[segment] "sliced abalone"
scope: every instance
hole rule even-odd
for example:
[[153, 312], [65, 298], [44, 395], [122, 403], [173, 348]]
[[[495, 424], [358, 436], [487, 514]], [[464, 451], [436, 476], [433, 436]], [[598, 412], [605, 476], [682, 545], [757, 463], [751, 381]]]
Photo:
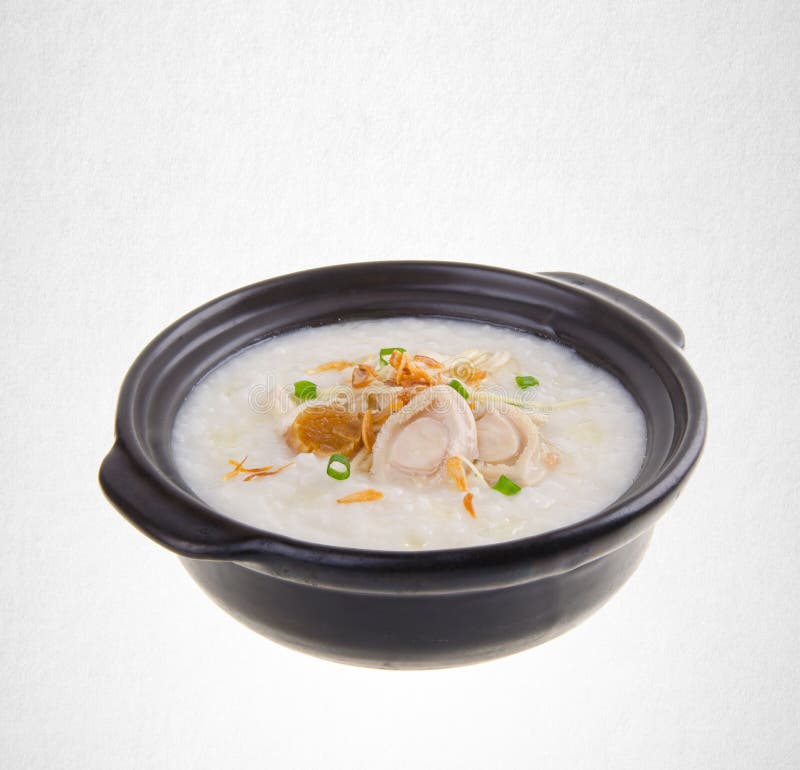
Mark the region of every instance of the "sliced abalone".
[[477, 454], [477, 436], [475, 418], [466, 400], [449, 385], [439, 385], [425, 389], [387, 420], [377, 437], [373, 451], [372, 472], [378, 475], [430, 478], [442, 472], [446, 460], [453, 456], [463, 456], [472, 460]]
[[542, 442], [539, 429], [530, 417], [520, 409], [511, 406], [482, 409], [476, 416], [478, 451], [477, 467], [490, 483], [494, 483], [503, 474], [520, 486], [527, 486], [535, 483], [544, 475], [543, 456], [546, 450]]

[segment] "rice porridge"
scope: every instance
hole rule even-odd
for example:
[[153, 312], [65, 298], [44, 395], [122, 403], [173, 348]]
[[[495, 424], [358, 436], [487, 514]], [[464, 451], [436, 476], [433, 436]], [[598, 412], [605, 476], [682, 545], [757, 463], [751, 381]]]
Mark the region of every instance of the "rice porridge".
[[404, 317], [346, 322], [294, 331], [254, 345], [221, 364], [194, 387], [178, 412], [171, 440], [178, 470], [189, 487], [216, 511], [254, 526], [305, 541], [371, 549], [410, 550], [472, 546], [525, 537], [568, 525], [596, 514], [617, 499], [635, 479], [645, 454], [646, 432], [643, 414], [630, 394], [612, 375], [588, 363], [566, 346], [519, 331], [465, 321]]

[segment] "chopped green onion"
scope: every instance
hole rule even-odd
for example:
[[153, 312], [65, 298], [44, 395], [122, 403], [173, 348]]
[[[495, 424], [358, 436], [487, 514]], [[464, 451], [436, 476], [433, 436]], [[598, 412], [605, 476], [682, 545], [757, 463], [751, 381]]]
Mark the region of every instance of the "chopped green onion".
[[492, 488], [497, 491], [508, 496], [518, 493], [522, 488], [503, 474], [498, 480]]
[[457, 379], [453, 379], [447, 384], [451, 387], [457, 392], [464, 398], [468, 400], [470, 396], [468, 392], [462, 384]]
[[[345, 455], [334, 453], [329, 459], [326, 471], [329, 476], [337, 480], [346, 480], [350, 475], [350, 464], [349, 460]], [[345, 468], [342, 470], [337, 470], [336, 468], [332, 467], [335, 463]]]
[[297, 398], [302, 401], [310, 400], [316, 398], [317, 394], [317, 388], [316, 384], [310, 381], [301, 380], [294, 383], [294, 393]]
[[519, 388], [524, 389], [534, 386], [536, 386], [540, 384], [537, 378], [530, 376], [524, 375], [515, 376], [516, 382]]
[[406, 349], [401, 347], [388, 347], [380, 350], [379, 357], [380, 366], [385, 366], [388, 364], [388, 360], [386, 357], [391, 355], [394, 351], [398, 351], [402, 353], [407, 351]]

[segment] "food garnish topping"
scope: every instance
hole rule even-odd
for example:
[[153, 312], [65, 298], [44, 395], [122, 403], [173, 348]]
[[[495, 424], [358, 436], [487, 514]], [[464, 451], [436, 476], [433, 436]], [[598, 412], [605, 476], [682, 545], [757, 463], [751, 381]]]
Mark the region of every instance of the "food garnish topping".
[[276, 469], [271, 465], [255, 468], [247, 468], [243, 466], [248, 457], [244, 457], [241, 461], [227, 460], [230, 465], [234, 466], [232, 470], [223, 476], [223, 480], [229, 480], [239, 475], [245, 475], [244, 481], [247, 482], [255, 478], [275, 475], [295, 463], [292, 461]]
[[[404, 347], [387, 347], [361, 361], [332, 360], [307, 370], [308, 374], [352, 370], [338, 386], [321, 389], [309, 379], [293, 383], [297, 411], [284, 437], [294, 452], [329, 456], [325, 473], [338, 482], [350, 477], [352, 469], [380, 478], [383, 472], [398, 472], [423, 480], [450, 477], [463, 495], [462, 504], [469, 515], [475, 518], [474, 495], [469, 491], [468, 470], [482, 485], [508, 496], [517, 494], [525, 486], [536, 484], [548, 470], [555, 468], [561, 459], [541, 438], [540, 427], [550, 410], [585, 403], [588, 398], [558, 403], [537, 403], [522, 395], [511, 397], [491, 391], [492, 375], [500, 369], [517, 365], [509, 353], [473, 350], [442, 360], [431, 354], [410, 354]], [[432, 397], [447, 385], [466, 401], [467, 423], [439, 418], [432, 410]], [[223, 477], [228, 480], [243, 474], [246, 481], [275, 474], [292, 464], [246, 468], [246, 459], [228, 462], [234, 467]], [[340, 504], [380, 500], [384, 493], [370, 488], [337, 499]], [[514, 380], [521, 391], [541, 384], [533, 375], [515, 375]], [[458, 401], [445, 387], [447, 413], [455, 415]], [[418, 395], [427, 392], [430, 397], [416, 401]], [[395, 449], [400, 459], [387, 462], [387, 457], [395, 458]], [[467, 427], [474, 438], [468, 440]]]
[[346, 504], [351, 503], [367, 502], [379, 500], [383, 498], [383, 494], [379, 491], [374, 489], [368, 489], [353, 493], [344, 497], [337, 499], [337, 503], [342, 503]]

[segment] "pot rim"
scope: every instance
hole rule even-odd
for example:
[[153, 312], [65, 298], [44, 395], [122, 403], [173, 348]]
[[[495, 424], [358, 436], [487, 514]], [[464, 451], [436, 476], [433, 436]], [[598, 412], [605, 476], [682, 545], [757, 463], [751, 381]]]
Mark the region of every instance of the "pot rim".
[[[706, 404], [701, 384], [682, 353], [683, 335], [675, 322], [637, 298], [590, 278], [569, 273], [526, 273], [478, 264], [428, 260], [355, 262], [312, 269], [271, 278], [231, 291], [185, 314], [159, 334], [141, 352], [124, 378], [117, 405], [115, 444], [101, 465], [100, 482], [107, 497], [132, 523], [156, 541], [183, 557], [234, 561], [266, 573], [301, 582], [370, 591], [407, 590], [417, 592], [498, 587], [567, 571], [607, 554], [650, 529], [695, 465], [704, 446], [706, 427]], [[568, 292], [581, 294], [602, 306], [603, 312], [617, 315], [621, 323], [634, 324], [675, 376], [686, 409], [686, 428], [674, 441], [668, 457], [648, 485], [627, 500], [615, 502], [592, 516], [567, 526], [523, 538], [482, 545], [414, 551], [377, 550], [313, 543], [248, 525], [219, 513], [172, 479], [145, 444], [138, 428], [140, 392], [153, 357], [198, 317], [219, 318], [236, 302], [269, 286], [292, 279], [316, 279], [340, 273], [386, 270], [452, 271], [477, 280], [489, 273], [528, 282], [555, 284]], [[180, 343], [187, 346], [199, 333], [187, 333]], [[176, 528], [172, 515], [183, 522]]]

